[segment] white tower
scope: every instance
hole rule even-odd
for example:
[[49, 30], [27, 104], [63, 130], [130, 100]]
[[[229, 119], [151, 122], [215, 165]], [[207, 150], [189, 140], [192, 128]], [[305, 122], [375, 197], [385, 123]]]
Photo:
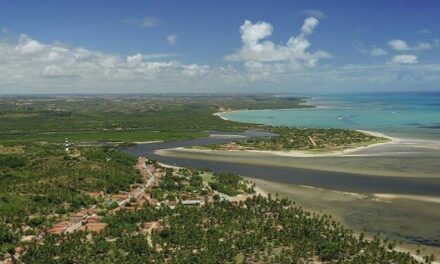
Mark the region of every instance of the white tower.
[[64, 148], [65, 146], [65, 150], [68, 154], [69, 152], [69, 147], [70, 145], [67, 137], [65, 140]]

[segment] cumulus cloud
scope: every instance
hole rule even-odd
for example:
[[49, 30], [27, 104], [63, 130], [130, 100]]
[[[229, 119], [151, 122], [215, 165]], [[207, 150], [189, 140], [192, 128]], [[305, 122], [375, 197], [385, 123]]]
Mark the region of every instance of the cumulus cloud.
[[301, 29], [302, 33], [306, 34], [307, 35], [312, 34], [315, 27], [319, 24], [319, 20], [314, 17], [309, 17], [304, 20], [304, 23]]
[[432, 45], [430, 43], [424, 42], [419, 42], [415, 45], [413, 46], [409, 46], [404, 40], [398, 39], [393, 39], [388, 42], [388, 45], [394, 50], [399, 52], [410, 51], [419, 51], [428, 50], [432, 49]]
[[[15, 41], [0, 39], [0, 87], [6, 83], [18, 86], [31, 86], [48, 87], [68, 85], [75, 87], [80, 85], [85, 89], [96, 87], [104, 87], [108, 85], [120, 85], [124, 87], [124, 83], [135, 82], [137, 87], [145, 85], [147, 81], [158, 81], [191, 78], [204, 75], [211, 69], [208, 65], [186, 64], [174, 60], [168, 61], [150, 61], [151, 59], [164, 58], [176, 55], [170, 54], [136, 54], [125, 57], [118, 55], [105, 53], [78, 47], [66, 47], [57, 43], [47, 44], [42, 43], [25, 35], [21, 35]], [[57, 79], [57, 83], [50, 83], [53, 79]]]
[[177, 44], [177, 40], [178, 36], [174, 34], [167, 36], [167, 40], [168, 44], [172, 45], [176, 45]]
[[370, 50], [369, 54], [372, 56], [383, 56], [388, 54], [388, 52], [381, 48], [374, 48]]
[[418, 57], [409, 53], [398, 53], [386, 63], [370, 65], [319, 65], [317, 61], [331, 56], [323, 51], [310, 51], [310, 44], [306, 38], [316, 29], [317, 24], [309, 21], [306, 27], [302, 26], [297, 36], [293, 36], [284, 44], [276, 44], [266, 39], [273, 33], [273, 26], [262, 21], [258, 23], [244, 22], [241, 32], [243, 45], [236, 53], [230, 55], [229, 60], [243, 62], [244, 70], [232, 63], [222, 67], [213, 67], [193, 63], [187, 64], [176, 60], [177, 54], [160, 53], [154, 54], [137, 53], [126, 56], [111, 54], [79, 47], [71, 47], [58, 42], [50, 43], [43, 43], [27, 36], [0, 38], [0, 93], [65, 93], [154, 92], [209, 92], [266, 91], [267, 87], [274, 87], [272, 92], [319, 91], [331, 89], [340, 90], [367, 89], [386, 89], [393, 87], [413, 89], [419, 87], [436, 89], [440, 80], [440, 64], [435, 63], [431, 64], [418, 63]]
[[273, 31], [272, 24], [265, 22], [261, 22], [253, 23], [247, 19], [240, 28], [242, 47], [236, 53], [225, 56], [226, 61], [242, 61], [245, 67], [250, 71], [260, 73], [281, 72], [289, 70], [299, 70], [316, 66], [319, 60], [332, 57], [329, 53], [321, 50], [313, 52], [308, 51], [311, 45], [307, 38], [308, 35], [312, 34], [314, 30], [319, 23], [318, 19], [311, 17], [307, 17], [304, 21], [299, 35], [290, 37], [285, 45], [278, 45], [270, 41], [265, 39], [272, 35]]
[[122, 21], [123, 23], [135, 25], [142, 28], [149, 28], [154, 27], [159, 23], [160, 19], [156, 17], [150, 16], [142, 19], [134, 18], [125, 19]]
[[43, 45], [36, 41], [27, 37], [26, 35], [21, 35], [19, 38], [18, 43], [15, 47], [15, 49], [18, 53], [26, 55], [27, 54], [34, 54], [40, 52], [44, 49], [44, 45]]
[[393, 39], [388, 42], [388, 44], [393, 50], [398, 51], [407, 51], [411, 49], [406, 42], [400, 39]]
[[418, 63], [417, 58], [418, 60], [417, 56], [409, 54], [404, 54], [406, 55], [396, 55], [392, 58], [391, 62], [395, 64], [413, 64]]

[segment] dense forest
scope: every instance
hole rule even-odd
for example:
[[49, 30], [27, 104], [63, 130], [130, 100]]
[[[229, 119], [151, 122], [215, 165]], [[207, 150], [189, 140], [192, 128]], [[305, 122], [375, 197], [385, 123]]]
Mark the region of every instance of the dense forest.
[[[383, 140], [355, 131], [335, 129], [314, 129], [271, 127], [222, 120], [212, 113], [225, 110], [307, 107], [302, 99], [265, 96], [163, 96], [89, 97], [82, 96], [62, 97], [0, 97], [0, 260], [8, 259], [12, 263], [318, 263], [423, 263], [408, 254], [393, 250], [396, 243], [355, 235], [328, 216], [309, 213], [290, 201], [256, 195], [255, 185], [234, 174], [163, 166], [154, 161], [134, 157], [123, 153], [113, 144], [94, 144], [98, 142], [128, 142], [195, 138], [208, 135], [210, 130], [231, 130], [261, 129], [275, 132], [273, 137], [253, 138], [234, 143], [235, 147], [269, 150], [296, 149], [335, 149], [379, 142]], [[67, 151], [64, 141], [67, 136], [70, 142]], [[424, 262], [429, 264], [433, 257], [425, 257]]]
[[[382, 263], [406, 264], [420, 263], [407, 253], [402, 253], [394, 250], [396, 243], [377, 239], [366, 240], [361, 233], [359, 238], [326, 215], [317, 215], [309, 213], [294, 205], [290, 201], [256, 196], [243, 202], [233, 203], [225, 201], [217, 202], [200, 207], [178, 206], [172, 209], [166, 207], [158, 209], [148, 206], [136, 211], [121, 211], [106, 219], [109, 225], [106, 231], [91, 237], [82, 232], [64, 236], [47, 236], [42, 243], [31, 243], [28, 250], [22, 257], [23, 262], [28, 263]], [[150, 233], [142, 232], [141, 227], [152, 223], [158, 223], [158, 227]], [[426, 263], [430, 262], [430, 257], [426, 257]]]
[[[134, 167], [135, 159], [111, 148], [75, 147], [67, 155], [61, 145], [43, 144], [3, 146], [0, 158], [2, 184], [0, 188], [1, 204], [0, 243], [3, 254], [22, 252], [16, 260], [20, 263], [314, 263], [421, 263], [409, 254], [394, 250], [396, 242], [385, 240], [365, 238], [363, 234], [357, 236], [327, 215], [311, 214], [288, 200], [255, 195], [254, 185], [237, 175], [228, 173], [215, 173], [185, 168], [162, 167], [154, 161], [146, 161], [145, 166], [155, 173], [157, 182], [144, 191], [151, 201], [140, 204], [133, 197], [118, 211], [118, 204], [104, 201], [102, 196], [125, 193], [145, 181]], [[48, 228], [76, 211], [94, 207], [105, 228], [98, 232], [85, 229], [67, 233], [47, 233]], [[185, 205], [180, 202], [190, 199], [199, 199], [205, 197], [202, 204]], [[29, 236], [39, 234], [40, 239], [22, 240]], [[433, 257], [427, 256], [423, 263], [430, 263]], [[227, 195], [228, 199], [221, 199], [220, 193]], [[101, 193], [100, 197], [92, 196], [93, 192]]]
[[34, 235], [46, 227], [50, 226], [64, 215], [95, 204], [96, 200], [87, 194], [94, 192], [116, 193], [120, 191], [129, 190], [131, 184], [142, 181], [140, 175], [133, 167], [136, 158], [110, 148], [95, 148], [91, 147], [77, 148], [75, 152], [67, 154], [62, 145], [37, 144], [25, 144], [0, 148], [0, 250], [6, 251], [13, 247], [23, 235]]

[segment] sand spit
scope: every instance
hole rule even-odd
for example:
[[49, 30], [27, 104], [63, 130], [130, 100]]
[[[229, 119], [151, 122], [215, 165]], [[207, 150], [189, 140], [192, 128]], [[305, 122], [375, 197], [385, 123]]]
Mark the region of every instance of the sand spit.
[[147, 144], [158, 143], [163, 142], [162, 140], [159, 140], [155, 141], [146, 141], [132, 142], [135, 144]]
[[378, 193], [373, 195], [376, 197], [376, 200], [381, 201], [388, 202], [392, 202], [392, 200], [400, 199], [404, 199], [417, 201], [424, 202], [435, 203], [440, 204], [440, 197], [436, 197], [419, 195], [413, 195], [393, 194]]

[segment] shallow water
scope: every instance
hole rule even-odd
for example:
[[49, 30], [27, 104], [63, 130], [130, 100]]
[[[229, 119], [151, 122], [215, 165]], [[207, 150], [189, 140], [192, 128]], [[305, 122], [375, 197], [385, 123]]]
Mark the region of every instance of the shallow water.
[[[251, 162], [246, 163], [242, 157], [234, 156], [234, 153], [228, 153], [223, 157], [211, 157], [205, 153], [192, 154], [184, 153], [173, 153], [169, 156], [155, 154], [160, 150], [188, 146], [227, 142], [240, 139], [244, 136], [254, 136], [262, 134], [252, 132], [242, 134], [237, 137], [223, 137], [219, 136], [193, 140], [138, 145], [124, 150], [134, 155], [142, 155], [172, 165], [200, 168], [208, 168], [214, 171], [234, 172], [246, 176], [253, 177], [260, 187], [270, 192], [277, 193], [284, 197], [290, 198], [307, 209], [333, 215], [339, 220], [358, 231], [364, 231], [373, 236], [378, 232], [396, 239], [417, 244], [438, 246], [440, 242], [438, 204], [401, 199], [394, 200], [393, 203], [376, 201], [371, 194], [378, 193], [388, 193], [418, 195], [440, 197], [440, 176], [432, 175], [428, 177], [421, 175], [421, 167], [427, 168], [429, 173], [439, 171], [438, 155], [437, 146], [429, 142], [421, 147], [418, 141], [405, 141], [405, 143], [384, 145], [366, 149], [340, 157], [308, 158], [303, 159], [262, 155], [258, 159], [251, 155], [245, 155]], [[393, 176], [375, 176], [362, 174], [368, 165], [372, 165], [381, 168], [385, 168], [394, 172], [416, 169], [416, 173], [411, 173], [411, 177]], [[295, 167], [286, 167], [285, 164], [294, 162], [311, 165], [313, 169], [307, 169]], [[337, 169], [344, 168], [354, 169], [352, 173], [328, 171], [329, 165], [334, 165]], [[440, 255], [440, 248], [430, 248], [426, 253], [435, 253]], [[268, 165], [265, 161], [275, 163], [276, 159], [281, 165]], [[309, 188], [304, 186], [310, 186], [319, 187], [324, 189]], [[272, 185], [276, 188], [266, 189], [267, 185]], [[332, 190], [351, 192], [349, 193], [333, 192]], [[266, 184], [261, 184], [261, 180], [267, 180]], [[422, 159], [413, 159], [420, 155]], [[361, 197], [353, 193], [362, 193]], [[426, 162], [420, 166], [419, 162]], [[418, 153], [413, 153], [416, 148]]]
[[[255, 132], [250, 133], [239, 133], [242, 135], [235, 137], [223, 137], [219, 136], [193, 140], [142, 144], [127, 148], [125, 151], [134, 155], [152, 158], [167, 164], [198, 168], [208, 168], [214, 171], [233, 172], [246, 176], [284, 183], [306, 185], [336, 190], [365, 193], [392, 193], [440, 196], [440, 179], [435, 177], [428, 177], [424, 175], [414, 175], [414, 177], [406, 177], [397, 175], [393, 176], [384, 175], [380, 176], [368, 175], [358, 171], [352, 173], [348, 172], [329, 171], [324, 168], [311, 168], [296, 166], [291, 162], [297, 162], [301, 163], [314, 162], [320, 163], [319, 159], [312, 158], [294, 159], [286, 157], [278, 157], [263, 155], [245, 155], [250, 162], [246, 162], [245, 157], [232, 153], [223, 154], [215, 152], [211, 154], [199, 153], [194, 154], [177, 152], [156, 154], [157, 150], [170, 149], [180, 147], [227, 142], [240, 139], [244, 136], [254, 136]], [[352, 164], [346, 157], [323, 157], [321, 162], [335, 163], [338, 158], [340, 163], [337, 167], [341, 166], [345, 163]], [[373, 164], [372, 157], [366, 157]], [[292, 166], [285, 166], [286, 163], [292, 163]], [[271, 165], [273, 159], [278, 161]]]
[[[157, 150], [188, 146], [227, 142], [241, 138], [230, 138], [214, 137], [196, 140], [139, 145], [125, 150], [130, 153], [156, 159], [167, 164], [210, 169], [214, 171], [228, 171], [255, 178], [260, 187], [267, 187], [267, 191], [280, 193], [281, 196], [290, 198], [309, 209], [334, 215], [342, 222], [359, 231], [367, 231], [371, 236], [380, 231], [387, 236], [412, 243], [436, 246], [440, 245], [439, 213], [440, 204], [401, 199], [386, 202], [375, 200], [373, 194], [378, 193], [407, 194], [440, 197], [440, 93], [415, 93], [411, 94], [388, 94], [317, 96], [308, 99], [309, 103], [320, 106], [315, 109], [245, 111], [225, 113], [226, 118], [238, 121], [278, 125], [348, 128], [378, 131], [396, 137], [410, 138], [393, 143], [364, 149], [341, 156], [334, 156], [314, 158], [298, 158], [275, 156], [266, 154], [228, 153], [215, 152], [209, 153], [184, 153], [173, 150], [162, 151], [158, 156]], [[332, 191], [333, 190], [364, 194], [360, 196]], [[324, 189], [304, 188], [303, 185], [323, 188]], [[433, 248], [431, 252], [440, 254], [439, 248]], [[256, 135], [251, 133], [244, 136]]]
[[265, 110], [251, 111], [235, 111], [222, 114], [225, 118], [236, 121], [274, 125], [280, 125], [310, 127], [339, 128], [370, 130], [382, 132], [389, 135], [398, 137], [440, 140], [440, 92], [420, 92], [418, 93], [373, 93], [310, 95], [306, 95], [306, 101], [317, 107], [309, 109]]

